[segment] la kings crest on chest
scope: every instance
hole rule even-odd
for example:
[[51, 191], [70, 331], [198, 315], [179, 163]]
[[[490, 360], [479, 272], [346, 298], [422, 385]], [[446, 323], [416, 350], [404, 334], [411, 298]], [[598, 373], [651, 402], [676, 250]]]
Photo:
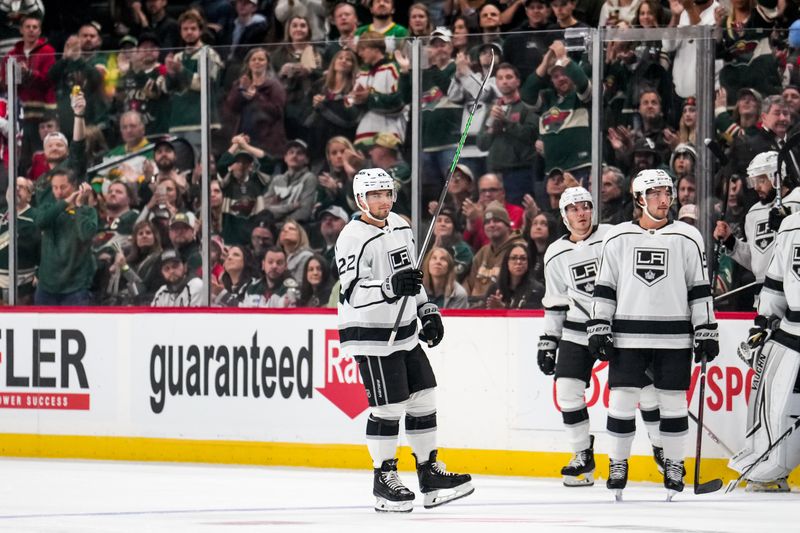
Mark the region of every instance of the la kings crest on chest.
[[800, 282], [800, 244], [795, 244], [792, 249], [791, 260], [791, 269], [796, 279]]
[[775, 239], [775, 232], [770, 229], [769, 226], [768, 219], [756, 221], [754, 235], [754, 244], [756, 249], [761, 253], [765, 253], [772, 245]]
[[410, 253], [407, 246], [404, 245], [387, 252], [388, 260], [392, 273], [412, 265]]
[[633, 271], [634, 277], [650, 287], [667, 278], [668, 274], [669, 250], [666, 248], [644, 247], [635, 247], [633, 251], [634, 255], [633, 262]]
[[599, 263], [596, 257], [592, 259], [576, 263], [569, 266], [570, 275], [575, 289], [587, 296], [592, 297], [594, 292], [596, 278], [599, 267]]

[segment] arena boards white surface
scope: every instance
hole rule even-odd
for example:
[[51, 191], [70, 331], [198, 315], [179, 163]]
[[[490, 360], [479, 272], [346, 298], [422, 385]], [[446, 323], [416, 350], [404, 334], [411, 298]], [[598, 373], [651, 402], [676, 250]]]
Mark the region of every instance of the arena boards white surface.
[[[425, 510], [419, 504], [412, 513], [400, 516], [377, 515], [372, 508], [371, 475], [368, 471], [212, 466], [175, 464], [48, 460], [0, 459], [0, 531], [20, 533], [101, 533], [310, 532], [478, 532], [533, 531], [574, 532], [751, 533], [759, 531], [797, 531], [796, 514], [800, 493], [776, 495], [750, 494], [743, 492], [694, 496], [690, 486], [671, 503], [664, 502], [665, 490], [654, 484], [629, 483], [623, 503], [615, 504], [603, 481], [590, 488], [565, 489], [558, 480], [480, 476], [475, 479], [476, 494], [438, 509]], [[413, 472], [400, 473], [412, 490], [418, 489]]]

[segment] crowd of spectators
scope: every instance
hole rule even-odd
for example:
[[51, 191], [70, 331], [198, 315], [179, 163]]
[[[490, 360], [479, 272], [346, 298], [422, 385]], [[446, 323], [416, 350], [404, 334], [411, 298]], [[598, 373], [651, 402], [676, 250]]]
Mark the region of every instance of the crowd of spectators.
[[[673, 217], [696, 224], [700, 201], [714, 217], [722, 212], [733, 233], [741, 236], [744, 214], [758, 199], [743, 177], [750, 159], [761, 151], [779, 148], [800, 126], [800, 17], [797, 4], [786, 0], [732, 0], [727, 8], [713, 0], [434, 0], [416, 3], [398, 0], [204, 0], [192, 3], [166, 0], [108, 2], [108, 10], [83, 21], [40, 0], [0, 1], [1, 92], [6, 90], [6, 62], [13, 57], [19, 65], [17, 106], [0, 97], [3, 179], [16, 189], [19, 304], [198, 306], [203, 292], [199, 229], [204, 216], [211, 218], [211, 304], [247, 307], [335, 306], [339, 296], [333, 249], [343, 227], [358, 210], [352, 198], [352, 178], [362, 167], [381, 166], [395, 179], [398, 196], [395, 212], [411, 216], [411, 38], [423, 38], [421, 85], [420, 183], [423, 227], [437, 200], [475, 99], [481, 98], [421, 268], [430, 298], [445, 308], [539, 308], [544, 291], [543, 258], [548, 245], [565, 233], [558, 208], [559, 195], [571, 183], [591, 187], [591, 63], [578, 31], [590, 27], [649, 28], [707, 25], [715, 27], [718, 84], [713, 112], [716, 139], [731, 153], [728, 165], [715, 169], [714, 197], [697, 198], [695, 172], [698, 149], [694, 40], [606, 42], [602, 100], [603, 163], [598, 221], [615, 224], [637, 218], [629, 190], [632, 177], [643, 168], [664, 168], [674, 176], [677, 194]], [[201, 206], [201, 84], [199, 60], [207, 49], [210, 105], [210, 206]], [[749, 283], [753, 276], [731, 261], [723, 261], [716, 284], [718, 292]], [[8, 206], [3, 203], [0, 287], [8, 298]], [[753, 296], [744, 294], [723, 304], [728, 309], [749, 309]], [[17, 117], [20, 133], [12, 142], [6, 136], [10, 118]], [[17, 145], [17, 169], [8, 169], [8, 146]]]

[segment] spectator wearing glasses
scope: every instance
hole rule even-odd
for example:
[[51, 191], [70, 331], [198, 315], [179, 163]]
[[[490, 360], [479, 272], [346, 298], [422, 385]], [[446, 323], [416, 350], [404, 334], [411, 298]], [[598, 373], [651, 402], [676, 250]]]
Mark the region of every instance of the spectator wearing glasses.
[[512, 230], [511, 223], [507, 212], [501, 203], [496, 200], [487, 205], [483, 215], [484, 228], [489, 242], [478, 251], [474, 258], [470, 274], [465, 281], [465, 287], [469, 295], [472, 306], [482, 308], [486, 305], [485, 300], [489, 287], [497, 281], [504, 255], [513, 245], [523, 242], [518, 231]]
[[506, 201], [502, 178], [495, 174], [490, 173], [482, 176], [478, 181], [478, 199], [475, 203], [469, 198], [465, 199], [462, 205], [462, 212], [466, 220], [466, 228], [464, 234], [464, 240], [470, 245], [473, 250], [477, 250], [489, 243], [490, 240], [484, 230], [483, 224], [484, 220], [484, 213], [489, 204], [494, 201], [499, 202], [503, 207], [509, 221], [509, 226], [512, 231], [521, 229], [524, 222], [524, 211], [522, 207], [510, 203]]
[[504, 255], [497, 280], [487, 291], [486, 305], [487, 309], [538, 309], [542, 308], [541, 301], [545, 292], [543, 283], [534, 279], [531, 256], [527, 245], [521, 244], [515, 244], [507, 250]]

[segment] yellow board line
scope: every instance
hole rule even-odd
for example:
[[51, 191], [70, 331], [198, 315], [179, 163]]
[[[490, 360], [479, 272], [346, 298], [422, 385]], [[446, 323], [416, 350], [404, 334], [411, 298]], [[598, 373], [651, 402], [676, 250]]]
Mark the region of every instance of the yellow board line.
[[[273, 466], [294, 466], [323, 468], [370, 469], [371, 461], [366, 446], [358, 445], [195, 440], [129, 437], [49, 435], [27, 434], [0, 434], [0, 457], [19, 457], [207, 463]], [[447, 448], [440, 451], [440, 458], [448, 464], [448, 470], [480, 474], [561, 478], [560, 469], [569, 461], [571, 453], [549, 452], [459, 449]], [[651, 456], [633, 456], [629, 463], [629, 480], [636, 481], [663, 482]], [[702, 480], [720, 478], [726, 482], [739, 475], [727, 467], [727, 460], [708, 458], [702, 462]], [[409, 447], [401, 447], [398, 452], [400, 470], [414, 470], [414, 462]], [[606, 479], [608, 471], [607, 455], [597, 454], [595, 458], [598, 466], [595, 476]], [[694, 459], [686, 461], [687, 483], [693, 483]], [[800, 468], [788, 479], [792, 486], [800, 486]]]

